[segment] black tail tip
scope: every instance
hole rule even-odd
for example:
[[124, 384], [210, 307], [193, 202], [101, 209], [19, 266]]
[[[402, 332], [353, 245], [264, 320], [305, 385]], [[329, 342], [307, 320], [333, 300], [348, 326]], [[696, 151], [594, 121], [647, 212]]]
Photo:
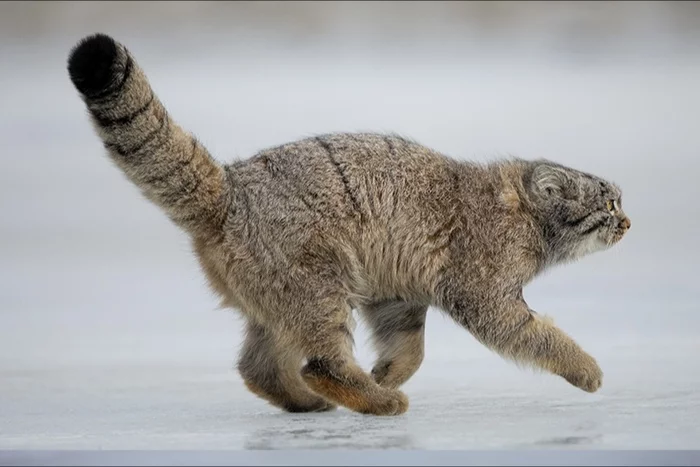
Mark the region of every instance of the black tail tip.
[[88, 97], [94, 96], [111, 87], [114, 83], [117, 72], [114, 65], [117, 61], [118, 49], [116, 41], [107, 35], [99, 33], [84, 38], [71, 50], [68, 61], [68, 70], [71, 81], [79, 92]]

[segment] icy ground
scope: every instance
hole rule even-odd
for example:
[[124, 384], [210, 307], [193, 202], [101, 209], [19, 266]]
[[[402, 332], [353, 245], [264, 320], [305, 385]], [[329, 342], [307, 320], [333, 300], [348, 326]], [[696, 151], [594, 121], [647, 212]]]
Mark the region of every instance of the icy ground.
[[[319, 448], [386, 449], [697, 449], [700, 438], [698, 416], [700, 379], [695, 375], [687, 378], [670, 353], [632, 369], [630, 363], [638, 354], [615, 357], [613, 349], [602, 362], [609, 375], [603, 390], [593, 396], [577, 392], [555, 378], [524, 374], [507, 368], [487, 356], [478, 361], [452, 362], [428, 362], [406, 390], [412, 400], [408, 414], [394, 418], [379, 418], [359, 415], [343, 410], [331, 413], [307, 415], [285, 414], [258, 401], [244, 389], [232, 372], [219, 368], [167, 364], [146, 366], [107, 365], [58, 369], [2, 371], [0, 445], [4, 449], [314, 449]], [[697, 355], [697, 346], [684, 350]]]
[[[0, 449], [280, 449], [284, 448], [515, 449], [700, 449], [700, 314], [698, 310], [698, 246], [700, 63], [695, 55], [674, 59], [662, 54], [607, 59], [586, 55], [568, 60], [510, 52], [491, 55], [447, 41], [400, 47], [337, 50], [329, 43], [286, 49], [277, 42], [263, 43], [259, 36], [222, 40], [197, 34], [197, 47], [180, 41], [177, 56], [166, 38], [141, 36], [122, 27], [108, 30], [128, 43], [176, 120], [195, 132], [221, 161], [246, 156], [261, 148], [311, 134], [340, 130], [398, 131], [456, 157], [481, 160], [507, 153], [529, 158], [547, 157], [608, 177], [621, 185], [633, 229], [616, 248], [551, 272], [526, 288], [526, 299], [535, 310], [548, 314], [598, 359], [606, 375], [601, 392], [591, 395], [574, 389], [561, 379], [514, 368], [477, 344], [472, 337], [435, 311], [428, 319], [426, 363], [404, 389], [412, 401], [408, 414], [394, 418], [371, 418], [342, 410], [321, 415], [284, 415], [247, 392], [233, 369], [242, 325], [233, 313], [217, 310], [183, 236], [131, 186], [105, 156], [65, 72], [65, 57], [75, 40], [94, 29], [77, 25], [68, 35], [2, 45], [0, 89], [0, 214]], [[362, 326], [357, 335], [359, 361], [368, 369], [373, 361]]]

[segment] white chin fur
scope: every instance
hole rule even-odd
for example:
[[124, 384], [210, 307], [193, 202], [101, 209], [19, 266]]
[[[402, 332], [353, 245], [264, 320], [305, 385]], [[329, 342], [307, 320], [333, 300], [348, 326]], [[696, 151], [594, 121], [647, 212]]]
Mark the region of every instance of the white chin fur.
[[607, 247], [606, 243], [602, 241], [599, 237], [598, 232], [593, 232], [586, 237], [576, 248], [573, 254], [574, 258], [577, 259], [590, 254], [606, 249]]

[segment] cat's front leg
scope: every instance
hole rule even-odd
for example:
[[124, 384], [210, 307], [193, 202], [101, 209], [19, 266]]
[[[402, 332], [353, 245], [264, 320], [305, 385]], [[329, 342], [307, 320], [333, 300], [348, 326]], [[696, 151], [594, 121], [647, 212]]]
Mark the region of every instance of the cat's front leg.
[[595, 392], [601, 387], [603, 374], [595, 359], [588, 354], [570, 337], [546, 317], [532, 312], [524, 301], [516, 297], [509, 299], [498, 299], [492, 296], [487, 300], [480, 300], [470, 297], [453, 301], [446, 309], [452, 318], [468, 330], [483, 344], [505, 358], [522, 364], [534, 366], [560, 376], [573, 385], [587, 392]]
[[[552, 320], [543, 315], [533, 313], [531, 321], [526, 328], [522, 338], [526, 345], [519, 353], [533, 358], [535, 365], [560, 376], [573, 385], [587, 392], [596, 392], [602, 385], [603, 373], [595, 359], [581, 348], [574, 340], [563, 331], [554, 325]], [[537, 345], [549, 345], [554, 351], [545, 354], [537, 350]], [[550, 358], [549, 353], [554, 353], [555, 358]]]

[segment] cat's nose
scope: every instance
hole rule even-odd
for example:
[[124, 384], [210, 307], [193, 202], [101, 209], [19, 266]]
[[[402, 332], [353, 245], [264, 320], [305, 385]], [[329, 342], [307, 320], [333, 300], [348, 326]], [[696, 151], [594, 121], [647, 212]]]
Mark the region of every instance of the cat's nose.
[[626, 217], [622, 219], [619, 224], [619, 227], [624, 230], [629, 230], [631, 226], [631, 222], [629, 218], [627, 217]]

